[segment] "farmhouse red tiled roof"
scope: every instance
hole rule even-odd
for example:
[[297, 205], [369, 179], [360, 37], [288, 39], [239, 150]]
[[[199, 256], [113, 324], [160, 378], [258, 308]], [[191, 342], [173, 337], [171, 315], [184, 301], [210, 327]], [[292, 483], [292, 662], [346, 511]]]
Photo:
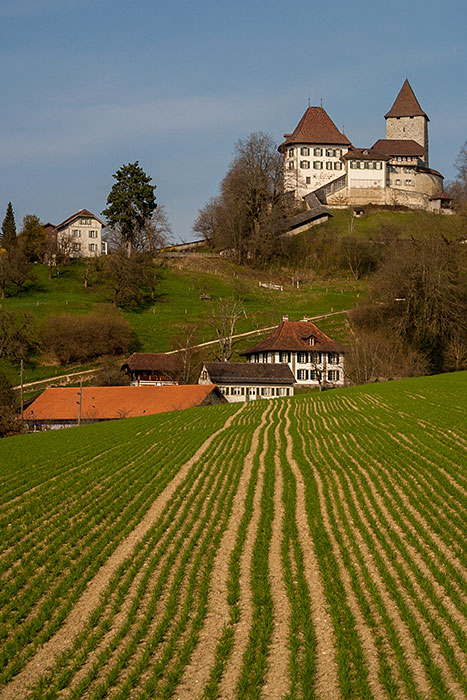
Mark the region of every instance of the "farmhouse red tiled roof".
[[[81, 419], [85, 421], [114, 419], [147, 415], [199, 406], [208, 401], [212, 391], [219, 392], [214, 385], [176, 385], [168, 386], [83, 387], [82, 394]], [[46, 389], [24, 412], [24, 419], [30, 421], [73, 421], [78, 419], [80, 388], [59, 387]]]
[[157, 371], [162, 374], [173, 375], [177, 375], [181, 370], [183, 365], [181, 357], [177, 353], [169, 355], [162, 353], [133, 353], [125, 362], [122, 366], [122, 369], [127, 368], [132, 371]]
[[206, 362], [204, 365], [209, 375], [210, 380], [216, 384], [243, 382], [248, 383], [275, 384], [281, 384], [290, 385], [296, 382], [294, 376], [288, 364], [270, 363], [228, 362]]
[[[249, 355], [253, 353], [267, 351], [310, 351], [311, 347], [314, 351], [345, 352], [346, 348], [344, 346], [330, 338], [316, 326], [313, 322], [305, 320], [299, 321], [289, 321], [285, 320], [267, 337], [252, 347], [240, 354], [245, 355]], [[312, 335], [315, 343], [310, 346], [309, 339]]]
[[425, 112], [422, 109], [412, 89], [408, 80], [406, 79], [390, 110], [385, 115], [386, 119], [390, 117], [423, 116], [429, 119]]
[[415, 141], [409, 139], [405, 140], [389, 139], [380, 139], [374, 143], [372, 148], [389, 156], [424, 156], [425, 151], [423, 147]]
[[82, 209], [62, 222], [55, 228], [59, 229], [65, 227], [75, 219], [83, 217], [86, 218], [94, 218], [105, 227], [106, 224], [91, 212], [86, 209]]
[[349, 146], [350, 142], [346, 136], [340, 132], [326, 112], [323, 107], [308, 107], [293, 133], [285, 136], [285, 140], [279, 147], [279, 151], [288, 145], [296, 143], [305, 144], [320, 144]]

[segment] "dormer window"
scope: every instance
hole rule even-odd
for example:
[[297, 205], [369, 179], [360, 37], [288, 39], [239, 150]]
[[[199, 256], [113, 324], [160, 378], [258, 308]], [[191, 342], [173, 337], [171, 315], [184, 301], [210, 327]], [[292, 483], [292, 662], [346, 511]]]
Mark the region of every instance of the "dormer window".
[[310, 346], [314, 346], [316, 342], [316, 338], [312, 335], [306, 339], [307, 344]]

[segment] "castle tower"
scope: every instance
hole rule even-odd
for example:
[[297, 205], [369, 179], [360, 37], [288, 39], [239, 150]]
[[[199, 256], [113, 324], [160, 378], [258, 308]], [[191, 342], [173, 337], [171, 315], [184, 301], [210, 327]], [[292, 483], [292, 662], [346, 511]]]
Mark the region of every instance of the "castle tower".
[[386, 139], [395, 140], [414, 140], [424, 148], [424, 162], [427, 167], [429, 163], [428, 138], [428, 126], [429, 118], [421, 108], [419, 103], [407, 79], [406, 79], [389, 112], [385, 115], [386, 123]]

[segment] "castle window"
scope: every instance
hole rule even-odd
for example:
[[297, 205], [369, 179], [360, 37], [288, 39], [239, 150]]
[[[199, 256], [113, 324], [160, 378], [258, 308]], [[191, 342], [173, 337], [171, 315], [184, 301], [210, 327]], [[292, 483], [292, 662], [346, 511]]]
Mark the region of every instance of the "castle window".
[[97, 232], [97, 230], [90, 230], [89, 233], [89, 238], [96, 238], [98, 237]]
[[365, 161], [364, 164], [364, 169], [368, 169], [370, 168], [370, 164], [369, 161]]
[[288, 166], [289, 170], [293, 170], [295, 166], [295, 165], [294, 161], [290, 161], [288, 164]]
[[357, 167], [357, 162], [355, 161], [350, 161], [350, 165], [351, 169], [356, 169]]
[[376, 161], [375, 164], [375, 168], [378, 169], [382, 169], [382, 162], [380, 161]]
[[341, 149], [334, 149], [333, 154], [336, 157], [340, 157], [341, 155]]
[[397, 156], [397, 161], [400, 162], [402, 161], [402, 157], [401, 156]]
[[288, 150], [288, 157], [293, 157], [294, 155], [294, 149], [292, 148]]
[[326, 164], [326, 169], [331, 170], [332, 170], [333, 166], [333, 163], [331, 161], [327, 161]]
[[322, 156], [323, 150], [324, 149], [319, 148], [315, 148], [313, 153], [314, 153], [315, 156]]
[[74, 242], [73, 245], [73, 250], [76, 251], [80, 251], [81, 249], [81, 243], [79, 242]]
[[314, 161], [313, 164], [313, 168], [316, 169], [322, 169], [322, 162], [320, 161]]
[[309, 156], [310, 154], [310, 149], [306, 147], [304, 147], [300, 149], [300, 154], [304, 156]]
[[93, 243], [90, 243], [89, 246], [89, 251], [92, 252], [96, 252], [97, 250], [97, 244]]
[[413, 185], [413, 181], [410, 179], [406, 179], [405, 181], [405, 185], [408, 186], [409, 186]]
[[334, 169], [337, 170], [341, 170], [342, 168], [342, 163], [340, 162], [335, 162], [334, 165]]
[[300, 167], [304, 169], [309, 169], [310, 167], [310, 162], [308, 161], [302, 160], [304, 161], [300, 161]]
[[326, 149], [326, 156], [328, 157], [332, 157], [333, 155], [333, 149]]
[[400, 179], [396, 179], [395, 181], [395, 185], [401, 185], [401, 181]]
[[81, 234], [80, 230], [73, 230], [72, 233], [73, 233], [73, 237], [75, 237], [76, 238], [81, 236]]
[[306, 184], [311, 184], [311, 177], [307, 176], [306, 179]]

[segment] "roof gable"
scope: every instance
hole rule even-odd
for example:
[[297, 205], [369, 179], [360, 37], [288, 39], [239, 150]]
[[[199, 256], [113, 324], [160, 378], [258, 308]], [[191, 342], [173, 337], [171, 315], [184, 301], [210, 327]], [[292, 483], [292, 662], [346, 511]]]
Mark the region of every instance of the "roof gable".
[[73, 222], [76, 218], [92, 218], [99, 222], [105, 228], [106, 224], [91, 212], [86, 209], [82, 209], [62, 222], [56, 227], [57, 230], [66, 227]]
[[423, 116], [429, 121], [428, 117], [421, 107], [409, 83], [408, 79], [406, 79], [391, 108], [385, 115], [385, 119], [392, 117], [417, 116]]
[[350, 142], [345, 135], [340, 132], [330, 117], [322, 107], [308, 107], [294, 131], [292, 135], [285, 135], [285, 141], [279, 146], [279, 150], [289, 144], [295, 143], [333, 145], [338, 145], [349, 146]]
[[297, 321], [286, 321], [281, 323], [269, 336], [262, 340], [254, 346], [241, 353], [243, 355], [249, 355], [256, 352], [273, 351], [311, 351], [345, 352], [346, 348], [341, 344], [331, 339], [312, 322], [307, 320]]

